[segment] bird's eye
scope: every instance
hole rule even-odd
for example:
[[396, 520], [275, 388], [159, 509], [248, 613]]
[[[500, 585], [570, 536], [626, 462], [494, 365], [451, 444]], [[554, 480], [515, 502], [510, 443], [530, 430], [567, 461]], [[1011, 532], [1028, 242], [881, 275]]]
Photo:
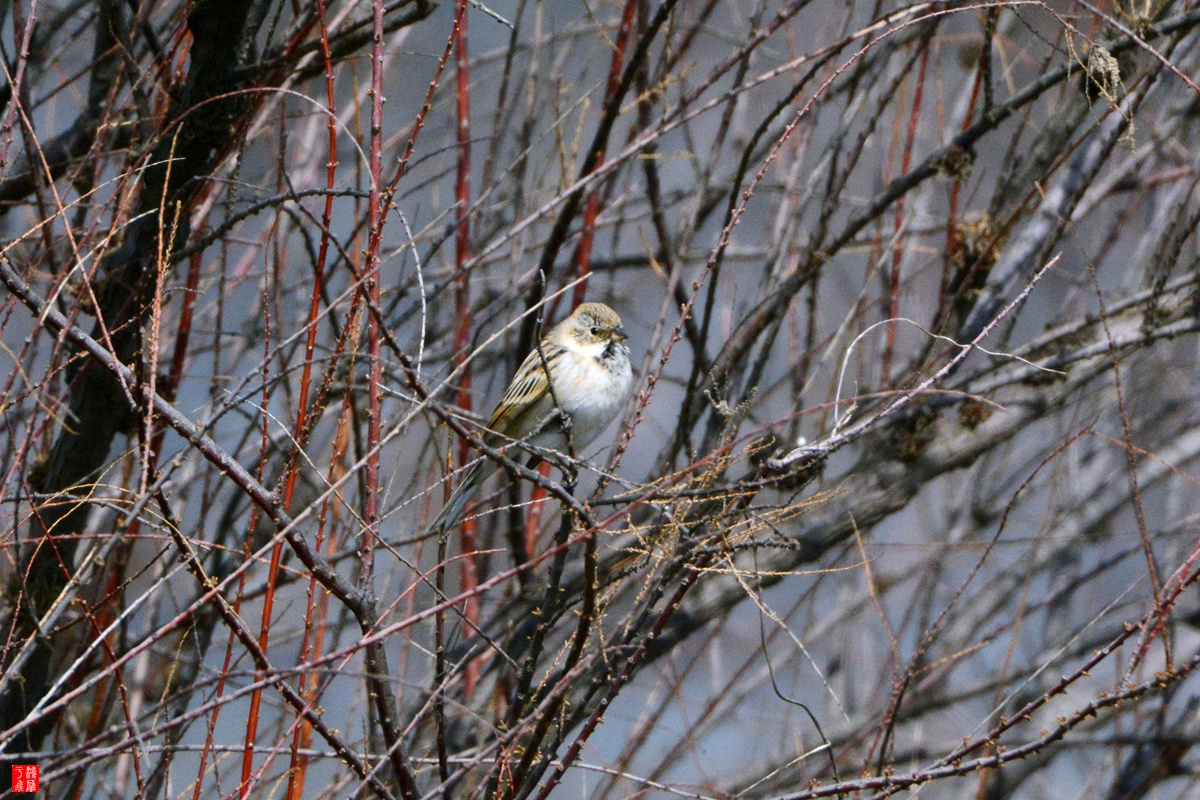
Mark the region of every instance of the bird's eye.
[[601, 331], [599, 327], [594, 326], [589, 329], [592, 336], [599, 336]]

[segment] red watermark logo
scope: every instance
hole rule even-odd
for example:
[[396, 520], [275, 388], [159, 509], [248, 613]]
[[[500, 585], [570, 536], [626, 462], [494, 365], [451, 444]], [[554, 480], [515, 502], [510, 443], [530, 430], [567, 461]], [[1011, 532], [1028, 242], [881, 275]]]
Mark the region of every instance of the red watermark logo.
[[36, 793], [39, 788], [39, 765], [12, 765], [12, 793]]

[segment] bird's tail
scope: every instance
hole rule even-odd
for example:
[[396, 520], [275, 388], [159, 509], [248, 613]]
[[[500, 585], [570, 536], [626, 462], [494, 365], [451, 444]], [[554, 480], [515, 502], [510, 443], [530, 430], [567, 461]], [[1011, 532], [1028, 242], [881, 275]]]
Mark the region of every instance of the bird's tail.
[[459, 520], [465, 508], [481, 485], [497, 468], [496, 463], [485, 457], [469, 469], [463, 479], [453, 491], [445, 505], [433, 523], [432, 528], [444, 532], [454, 526]]

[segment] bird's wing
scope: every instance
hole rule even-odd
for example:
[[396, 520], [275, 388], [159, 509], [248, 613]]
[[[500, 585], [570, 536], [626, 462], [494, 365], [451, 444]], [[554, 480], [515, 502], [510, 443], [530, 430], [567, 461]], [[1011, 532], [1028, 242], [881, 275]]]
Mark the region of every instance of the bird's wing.
[[[510, 441], [522, 439], [534, 430], [553, 410], [553, 398], [550, 391], [545, 366], [553, 366], [554, 361], [563, 354], [561, 349], [543, 341], [541, 354], [536, 349], [529, 354], [521, 365], [490, 420], [488, 426], [492, 434], [487, 437], [489, 445], [494, 446]], [[542, 361], [542, 352], [545, 355], [546, 365]]]
[[[524, 360], [490, 419], [484, 441], [489, 447], [495, 448], [523, 439], [533, 432], [553, 410], [554, 404], [546, 375], [546, 366], [552, 366], [555, 360], [563, 355], [563, 349], [549, 341], [543, 341], [540, 353], [536, 348]], [[469, 469], [433, 523], [433, 528], [444, 531], [456, 524], [467, 505], [479, 487], [497, 468], [497, 463], [489, 458], [484, 458]]]

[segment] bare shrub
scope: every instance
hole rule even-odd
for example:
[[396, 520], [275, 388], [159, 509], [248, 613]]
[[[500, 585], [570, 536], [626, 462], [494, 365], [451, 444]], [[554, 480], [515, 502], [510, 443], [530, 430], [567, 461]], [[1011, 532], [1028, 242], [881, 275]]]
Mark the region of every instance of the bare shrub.
[[[736, 797], [883, 797], [914, 787], [933, 797], [1185, 796], [1196, 791], [1198, 504], [1193, 470], [1200, 447], [1195, 371], [1200, 223], [1200, 12], [1186, 2], [817, 3], [456, 1], [29, 0], [0, 4], [6, 77], [0, 131], [4, 530], [0, 538], [0, 751], [6, 764], [36, 764], [52, 797]], [[601, 446], [541, 462], [515, 447], [478, 449], [486, 415], [541, 332], [586, 297], [616, 307], [632, 335], [637, 393]], [[449, 536], [429, 526], [464, 467], [483, 457], [506, 466]]]

